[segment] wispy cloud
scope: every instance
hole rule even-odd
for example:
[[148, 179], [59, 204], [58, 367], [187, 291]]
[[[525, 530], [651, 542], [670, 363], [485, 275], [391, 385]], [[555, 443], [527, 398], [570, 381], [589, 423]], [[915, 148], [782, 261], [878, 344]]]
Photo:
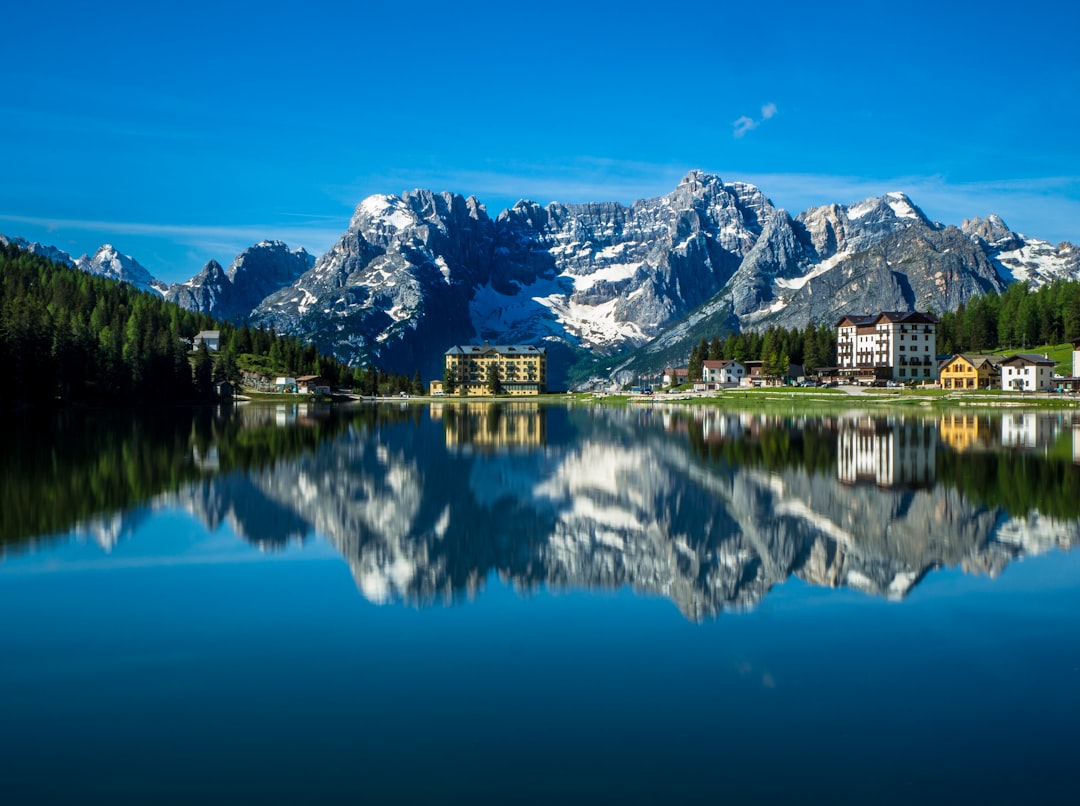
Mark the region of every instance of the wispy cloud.
[[770, 102], [761, 107], [760, 116], [758, 119], [747, 116], [740, 116], [733, 124], [733, 136], [737, 139], [742, 137], [749, 132], [757, 128], [764, 122], [776, 116], [778, 110], [776, 104]]
[[[335, 221], [325, 216], [311, 216], [308, 223], [281, 223], [222, 225], [185, 225], [144, 222], [22, 216], [0, 213], [0, 221], [42, 228], [52, 232], [78, 231], [110, 233], [114, 236], [133, 236], [165, 239], [204, 251], [209, 256], [234, 255], [255, 243], [264, 239], [281, 240], [293, 247], [302, 246], [316, 254], [323, 252], [338, 239], [349, 222], [345, 218]], [[285, 216], [297, 217], [292, 214], [281, 214]]]

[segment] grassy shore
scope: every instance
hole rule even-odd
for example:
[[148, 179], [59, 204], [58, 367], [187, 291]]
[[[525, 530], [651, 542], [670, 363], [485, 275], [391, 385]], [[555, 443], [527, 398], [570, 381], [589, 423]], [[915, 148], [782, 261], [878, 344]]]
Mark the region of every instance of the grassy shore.
[[706, 393], [678, 392], [647, 395], [615, 394], [611, 395], [577, 394], [569, 396], [577, 403], [601, 403], [611, 405], [643, 405], [672, 404], [734, 407], [795, 406], [809, 408], [856, 408], [869, 406], [935, 408], [971, 407], [992, 409], [1009, 408], [1029, 408], [1070, 409], [1080, 408], [1080, 396], [1054, 393], [1022, 393], [987, 390], [955, 391], [930, 388], [925, 389], [833, 388], [764, 387], [751, 389], [737, 389]]

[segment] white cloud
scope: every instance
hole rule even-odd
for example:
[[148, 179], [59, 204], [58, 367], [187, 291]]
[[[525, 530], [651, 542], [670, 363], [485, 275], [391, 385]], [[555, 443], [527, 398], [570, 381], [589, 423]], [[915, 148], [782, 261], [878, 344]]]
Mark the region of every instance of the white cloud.
[[776, 104], [770, 102], [762, 106], [760, 112], [760, 119], [755, 119], [744, 115], [739, 117], [733, 124], [733, 136], [738, 139], [742, 137], [749, 132], [759, 127], [761, 123], [776, 116], [778, 109]]
[[52, 232], [79, 231], [113, 233], [112, 237], [131, 236], [166, 239], [176, 243], [181, 243], [210, 255], [237, 254], [253, 244], [265, 239], [283, 241], [293, 248], [301, 246], [318, 256], [337, 240], [348, 225], [348, 218], [344, 217], [339, 224], [333, 225], [323, 218], [315, 218], [308, 224], [173, 225], [148, 222], [114, 221], [23, 216], [0, 213], [0, 220], [42, 228]]

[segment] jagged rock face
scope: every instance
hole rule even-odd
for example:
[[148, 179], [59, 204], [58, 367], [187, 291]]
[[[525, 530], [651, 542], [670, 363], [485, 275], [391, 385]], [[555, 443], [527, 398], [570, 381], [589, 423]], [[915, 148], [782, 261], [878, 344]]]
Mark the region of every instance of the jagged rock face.
[[1024, 242], [1023, 238], [1010, 230], [1000, 216], [992, 214], [985, 219], [978, 218], [966, 219], [962, 222], [961, 230], [974, 240], [980, 240], [989, 247], [1002, 251], [1008, 251], [1020, 248]]
[[171, 286], [165, 294], [165, 299], [189, 310], [214, 315], [224, 315], [219, 313], [227, 306], [232, 286], [224, 270], [217, 261], [211, 260], [204, 267], [199, 274], [186, 283]]
[[431, 373], [448, 345], [469, 339], [473, 335], [467, 314], [467, 302], [472, 289], [489, 281], [494, 227], [485, 210], [475, 199], [416, 190], [401, 197], [373, 196], [359, 205], [343, 238], [293, 284], [267, 297], [252, 313], [253, 322], [276, 326], [279, 332], [301, 334], [344, 360], [356, 363], [378, 360], [383, 368], [406, 373], [421, 367]]
[[228, 318], [247, 314], [261, 301], [280, 289], [294, 282], [314, 266], [315, 258], [302, 248], [290, 250], [286, 244], [280, 241], [263, 241], [238, 255], [225, 273], [232, 287], [228, 311], [222, 315]]
[[990, 215], [985, 220], [978, 218], [964, 220], [962, 230], [984, 251], [1001, 278], [1007, 283], [1019, 281], [1037, 286], [1059, 279], [1080, 280], [1080, 249], [1068, 242], [1064, 242], [1055, 247], [1045, 241], [1027, 237], [1011, 231], [998, 215]]
[[758, 189], [742, 184], [725, 185], [717, 178], [693, 171], [670, 195], [625, 206], [613, 203], [574, 205], [521, 202], [492, 221], [476, 200], [425, 191], [369, 198], [359, 205], [344, 237], [299, 280], [262, 301], [253, 314], [254, 321], [275, 326], [279, 332], [300, 333], [349, 362], [374, 361], [393, 371], [423, 370], [426, 376], [441, 374], [440, 355], [450, 344], [478, 339], [535, 343], [544, 337], [581, 348], [610, 352], [644, 343], [715, 294], [732, 275], [777, 213]]
[[743, 317], [768, 308], [774, 299], [773, 289], [778, 279], [796, 277], [804, 272], [809, 260], [798, 238], [792, 221], [785, 211], [781, 210], [773, 217], [757, 242], [749, 252], [725, 290], [731, 296], [733, 313], [738, 317]]
[[984, 252], [956, 227], [936, 228], [915, 224], [879, 240], [866, 251], [850, 255], [827, 271], [809, 275], [805, 281], [793, 282], [779, 293], [787, 298], [777, 311], [767, 311], [762, 315], [748, 317], [759, 326], [782, 320], [787, 326], [836, 321], [845, 314], [891, 310], [952, 310], [975, 294], [1004, 291], [1006, 285]]
[[91, 274], [106, 277], [128, 283], [141, 290], [165, 294], [167, 290], [167, 285], [152, 277], [150, 273], [130, 256], [121, 255], [112, 245], [104, 244], [93, 256], [83, 255], [75, 261], [76, 267]]
[[689, 173], [672, 193], [625, 207], [616, 203], [569, 205], [554, 203], [545, 208], [524, 201], [499, 216], [492, 285], [476, 294], [470, 310], [480, 336], [502, 340], [507, 329], [516, 336], [538, 331], [566, 339], [588, 349], [610, 352], [645, 343], [718, 292], [731, 277], [777, 211], [755, 187], [738, 183], [725, 185], [719, 178], [696, 171]]
[[263, 241], [246, 250], [236, 257], [227, 271], [215, 261], [209, 261], [200, 273], [187, 282], [170, 286], [165, 298], [188, 309], [228, 320], [245, 318], [255, 306], [269, 295], [292, 283], [313, 266], [314, 258], [303, 249], [290, 250], [282, 241]]
[[[549, 350], [549, 387], [560, 388], [569, 363], [585, 355], [610, 356], [643, 346], [624, 371], [654, 371], [651, 360], [681, 364], [697, 340], [739, 329], [831, 323], [844, 314], [917, 309], [953, 310], [973, 294], [1002, 290], [1014, 280], [1039, 285], [1059, 278], [1080, 279], [1080, 251], [1070, 243], [1051, 244], [1011, 232], [999, 216], [967, 220], [960, 229], [931, 222], [903, 193], [890, 193], [854, 204], [814, 207], [792, 218], [752, 186], [692, 170], [670, 194], [625, 205], [614, 203], [540, 205], [522, 200], [492, 220], [477, 199], [423, 190], [367, 198], [357, 208], [342, 238], [319, 260], [279, 242], [263, 242], [240, 254], [226, 271], [212, 261], [192, 280], [168, 289], [167, 297], [190, 308], [235, 321], [247, 320], [300, 336], [348, 363], [374, 362], [387, 371], [441, 377], [443, 353], [453, 344], [475, 342], [544, 344]], [[165, 293], [165, 287], [135, 262], [105, 245], [94, 257], [72, 261], [81, 268]]]

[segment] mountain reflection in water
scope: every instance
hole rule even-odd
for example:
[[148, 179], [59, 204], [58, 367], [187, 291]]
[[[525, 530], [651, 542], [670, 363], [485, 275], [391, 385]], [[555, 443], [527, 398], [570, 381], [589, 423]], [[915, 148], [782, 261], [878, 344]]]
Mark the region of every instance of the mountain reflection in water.
[[[1054, 548], [1071, 549], [1080, 538], [1080, 424], [1071, 414], [1014, 411], [1001, 416], [949, 412], [931, 417], [854, 412], [828, 416], [775, 416], [700, 408], [543, 406], [535, 403], [446, 402], [429, 407], [388, 402], [349, 410], [253, 406], [196, 415], [177, 424], [99, 423], [95, 443], [86, 444], [81, 423], [57, 426], [52, 446], [0, 467], [5, 483], [3, 546], [17, 552], [32, 538], [75, 530], [109, 547], [132, 531], [131, 523], [165, 507], [181, 508], [213, 530], [224, 522], [246, 541], [265, 549], [321, 535], [346, 559], [361, 595], [374, 602], [447, 603], [475, 595], [493, 571], [516, 588], [619, 588], [669, 598], [692, 621], [757, 606], [773, 586], [793, 576], [815, 586], [852, 588], [876, 596], [903, 598], [929, 571], [944, 566], [995, 576], [1012, 560]], [[49, 484], [67, 506], [43, 522], [29, 500]], [[77, 497], [79, 487], [110, 491], [90, 501]], [[142, 469], [139, 485], [129, 481], [132, 460]]]

